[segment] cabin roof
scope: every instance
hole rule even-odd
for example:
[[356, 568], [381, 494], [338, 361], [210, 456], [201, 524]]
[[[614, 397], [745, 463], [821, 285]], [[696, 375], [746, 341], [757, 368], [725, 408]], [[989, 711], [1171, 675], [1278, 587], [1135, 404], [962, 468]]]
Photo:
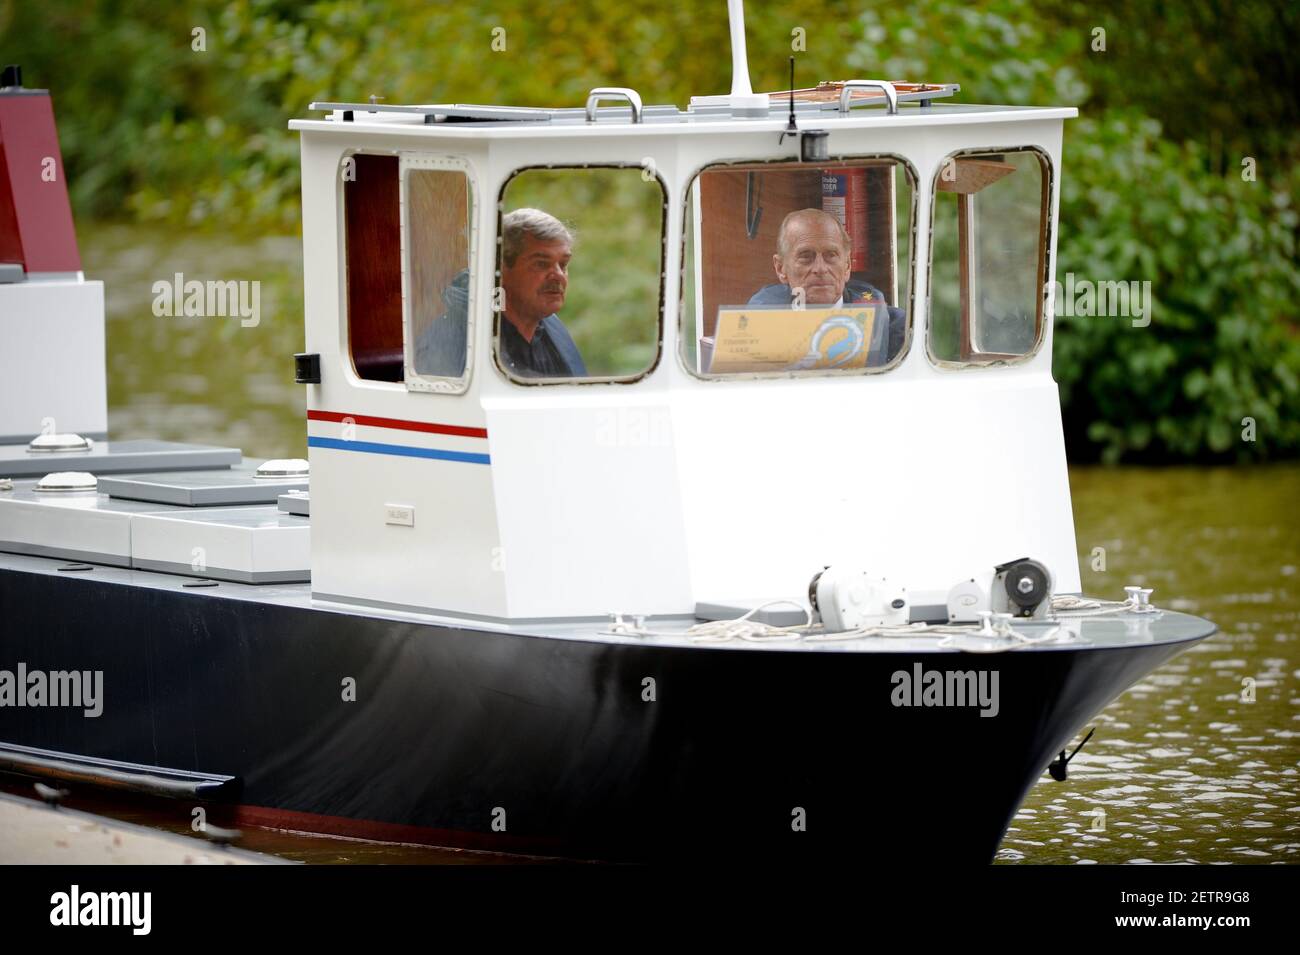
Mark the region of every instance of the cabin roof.
[[957, 84], [911, 83], [864, 80], [820, 82], [816, 87], [772, 92], [738, 100], [726, 95], [693, 97], [686, 111], [672, 104], [644, 105], [637, 91], [625, 88], [598, 87], [590, 91], [585, 107], [544, 108], [466, 104], [396, 104], [378, 103], [312, 102], [309, 109], [329, 112], [324, 119], [290, 121], [290, 129], [381, 132], [409, 135], [417, 129], [456, 138], [491, 139], [638, 135], [672, 136], [677, 134], [788, 131], [792, 120], [799, 129], [891, 128], [1070, 118], [1077, 116], [1077, 109], [942, 103], [961, 89]]
[[[628, 107], [599, 107], [595, 122], [588, 122], [584, 108], [534, 111], [455, 104], [407, 105], [312, 103], [310, 108], [331, 111], [324, 119], [291, 119], [288, 128], [301, 131], [364, 132], [408, 136], [412, 133], [471, 140], [589, 136], [667, 136], [751, 132], [780, 132], [788, 127], [788, 109], [771, 108], [767, 116], [738, 117], [725, 110], [680, 110], [673, 105], [644, 107], [641, 123], [632, 123]], [[933, 103], [927, 106], [902, 109], [894, 115], [882, 109], [857, 109], [847, 113], [824, 109], [795, 109], [799, 129], [905, 128], [1066, 119], [1078, 117], [1075, 107], [1033, 107], [981, 104]], [[473, 112], [475, 118], [456, 118]]]

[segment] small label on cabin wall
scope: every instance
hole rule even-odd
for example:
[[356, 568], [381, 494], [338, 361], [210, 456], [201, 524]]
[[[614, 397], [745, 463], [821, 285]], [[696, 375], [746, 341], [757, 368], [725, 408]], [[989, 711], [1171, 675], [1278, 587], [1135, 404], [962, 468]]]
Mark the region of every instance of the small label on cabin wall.
[[408, 505], [385, 503], [385, 523], [391, 525], [414, 526], [414, 507]]

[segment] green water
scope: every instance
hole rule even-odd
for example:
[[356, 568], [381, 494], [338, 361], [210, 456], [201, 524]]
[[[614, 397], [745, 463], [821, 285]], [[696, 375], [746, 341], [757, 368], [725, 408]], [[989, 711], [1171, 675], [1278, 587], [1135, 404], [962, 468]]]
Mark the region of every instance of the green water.
[[[1120, 598], [1127, 582], [1153, 587], [1157, 604], [1209, 617], [1221, 631], [1170, 662], [1119, 697], [1096, 719], [1097, 733], [1072, 763], [1069, 781], [1058, 784], [1045, 775], [1026, 800], [998, 854], [999, 861], [1040, 863], [1133, 862], [1296, 862], [1300, 850], [1300, 655], [1296, 651], [1300, 626], [1300, 465], [1236, 468], [1117, 469], [1075, 468], [1070, 472], [1085, 593]], [[1093, 548], [1104, 548], [1105, 572], [1093, 570]], [[1244, 680], [1253, 681], [1254, 702], [1243, 701]], [[1095, 831], [1098, 810], [1105, 812], [1104, 831]]]
[[[151, 437], [238, 446], [250, 457], [306, 456], [305, 389], [293, 383], [293, 354], [304, 349], [301, 239], [295, 236], [233, 241], [211, 236], [176, 239], [159, 232], [124, 226], [82, 227], [78, 229], [86, 277], [104, 281], [106, 298], [110, 436], [116, 439]], [[260, 313], [257, 325], [245, 328], [239, 317], [157, 317], [153, 310], [155, 282], [173, 283], [177, 272], [188, 280], [255, 280], [260, 282]]]
[[[1300, 464], [1238, 468], [1075, 468], [1070, 472], [1085, 593], [1120, 599], [1125, 583], [1151, 586], [1156, 604], [1216, 620], [1221, 632], [1181, 655], [1115, 700], [1096, 720], [1097, 734], [1072, 762], [1069, 781], [1057, 784], [1047, 776], [1031, 792], [997, 855], [1001, 863], [1294, 862], [1300, 849], [1300, 576]], [[81, 227], [85, 273], [107, 284], [110, 426], [113, 438], [150, 437], [232, 444], [257, 457], [305, 455], [304, 389], [293, 384], [292, 354], [303, 348], [301, 246], [297, 236], [231, 241], [216, 236], [176, 240], [136, 227]], [[245, 329], [237, 318], [155, 318], [153, 282], [172, 280], [177, 271], [187, 279], [260, 280], [260, 324]], [[251, 840], [250, 846], [309, 861], [468, 861], [464, 855], [279, 834]], [[1254, 702], [1242, 701], [1245, 679], [1253, 680]], [[1104, 569], [1094, 569], [1094, 548], [1104, 548]]]

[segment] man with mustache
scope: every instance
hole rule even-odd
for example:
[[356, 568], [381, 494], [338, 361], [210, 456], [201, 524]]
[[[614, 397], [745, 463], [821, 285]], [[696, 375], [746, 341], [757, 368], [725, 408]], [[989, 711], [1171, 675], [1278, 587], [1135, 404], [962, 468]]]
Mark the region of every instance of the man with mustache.
[[522, 208], [503, 216], [501, 286], [504, 293], [504, 305], [499, 326], [499, 356], [503, 368], [517, 377], [581, 377], [589, 374], [580, 353], [571, 336], [556, 314], [564, 304], [568, 281], [567, 269], [572, 256], [573, 236], [558, 219], [539, 209]]
[[[851, 239], [837, 217], [820, 209], [808, 208], [791, 212], [784, 219], [779, 230], [777, 251], [773, 256], [773, 268], [780, 282], [763, 288], [751, 297], [749, 304], [792, 306], [795, 289], [803, 289], [803, 304], [811, 309], [860, 304], [887, 305], [883, 293], [866, 282], [850, 278], [851, 264]], [[906, 328], [905, 314], [901, 308], [887, 307], [889, 318], [887, 362], [901, 351]]]
[[[502, 366], [516, 377], [583, 377], [588, 373], [580, 353], [566, 328], [555, 314], [563, 304], [567, 287], [567, 267], [572, 254], [573, 236], [558, 219], [538, 209], [523, 208], [503, 216], [501, 282], [505, 300], [500, 327], [499, 353]], [[459, 378], [464, 375], [467, 349], [469, 270], [460, 271], [442, 293], [445, 313], [426, 327], [416, 338], [414, 368], [418, 375]]]

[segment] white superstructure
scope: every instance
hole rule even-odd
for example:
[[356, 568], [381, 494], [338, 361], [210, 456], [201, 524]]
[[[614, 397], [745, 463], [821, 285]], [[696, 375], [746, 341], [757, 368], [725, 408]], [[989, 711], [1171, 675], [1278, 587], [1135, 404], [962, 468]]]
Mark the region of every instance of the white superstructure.
[[[768, 118], [734, 118], [723, 110], [623, 107], [547, 112], [427, 106], [403, 108], [337, 105], [325, 119], [292, 121], [301, 138], [307, 354], [319, 355], [320, 382], [308, 385], [313, 593], [318, 597], [509, 619], [581, 617], [615, 611], [690, 615], [698, 602], [803, 596], [810, 576], [826, 564], [848, 561], [905, 582], [915, 602], [941, 602], [955, 580], [1005, 560], [1030, 554], [1051, 566], [1059, 592], [1076, 591], [1079, 581], [1059, 400], [1052, 374], [1051, 302], [1063, 124], [1077, 110], [931, 104], [896, 111], [799, 109], [799, 130], [825, 130], [829, 157], [808, 167], [886, 158], [916, 183], [907, 301], [906, 353], [878, 375], [707, 379], [691, 361], [696, 319], [681, 320], [684, 280], [702, 275], [699, 254], [683, 264], [683, 233], [699, 229], [686, 197], [699, 171], [718, 163], [800, 163], [802, 135], [780, 137], [789, 120], [775, 94]], [[519, 383], [494, 360], [500, 204], [506, 184], [522, 169], [578, 166], [635, 166], [666, 195], [662, 256], [662, 318], [653, 367], [634, 379]], [[462, 170], [468, 186], [469, 343], [466, 374], [450, 384], [415, 375], [409, 303], [404, 303], [402, 381], [375, 380], [358, 374], [350, 321], [346, 196], [364, 156], [396, 157], [402, 206], [404, 295], [409, 296], [410, 170]], [[936, 358], [929, 346], [932, 207], [964, 155], [1033, 154], [1045, 170], [1037, 329], [1025, 353], [1000, 360]]]

